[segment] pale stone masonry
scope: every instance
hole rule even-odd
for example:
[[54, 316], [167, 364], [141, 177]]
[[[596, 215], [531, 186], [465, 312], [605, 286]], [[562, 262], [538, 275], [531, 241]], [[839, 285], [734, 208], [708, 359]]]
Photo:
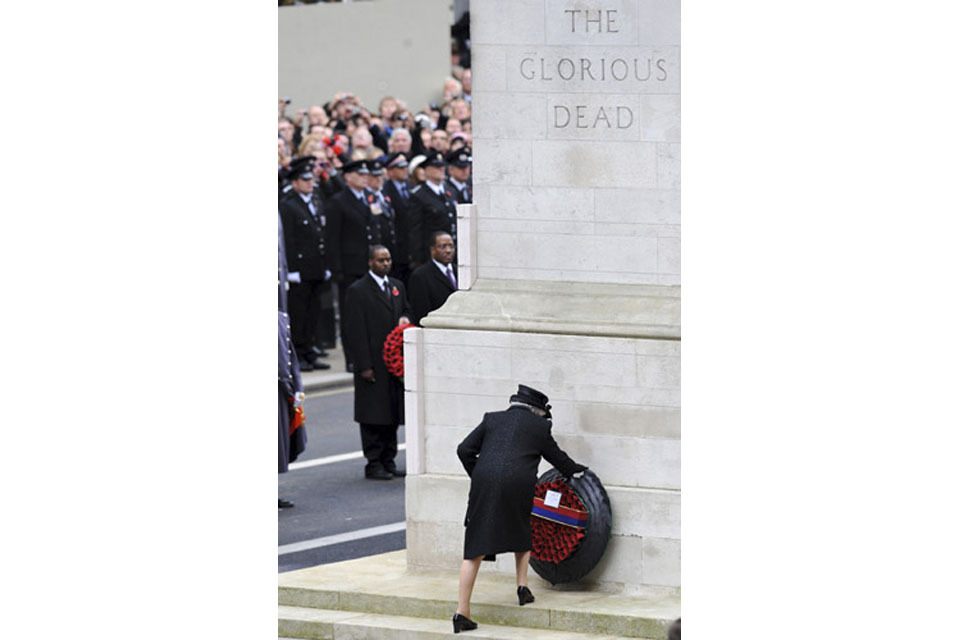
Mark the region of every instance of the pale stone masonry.
[[[520, 382], [550, 395], [556, 440], [574, 459], [592, 468], [605, 483], [613, 505], [613, 534], [606, 556], [585, 581], [630, 589], [647, 585], [680, 586], [680, 97], [679, 2], [672, 0], [485, 0], [470, 7], [474, 79], [474, 205], [459, 207], [461, 290], [423, 321], [424, 329], [406, 331], [407, 456], [407, 561], [410, 567], [457, 568], [462, 553], [464, 516], [469, 481], [454, 453], [457, 445], [480, 421], [484, 412], [502, 410]], [[512, 573], [513, 558], [500, 557], [494, 570]]]

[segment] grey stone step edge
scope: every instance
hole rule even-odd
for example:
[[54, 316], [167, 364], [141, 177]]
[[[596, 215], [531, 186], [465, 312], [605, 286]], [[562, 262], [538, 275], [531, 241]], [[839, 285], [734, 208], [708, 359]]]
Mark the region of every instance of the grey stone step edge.
[[[478, 621], [483, 620], [486, 624], [581, 633], [606, 634], [618, 637], [647, 638], [663, 639], [672, 620], [644, 616], [603, 613], [587, 610], [549, 609], [537, 603], [525, 606], [476, 602], [471, 604], [471, 616]], [[456, 609], [456, 601], [420, 598], [413, 596], [390, 595], [299, 587], [279, 586], [279, 604], [283, 606], [386, 615], [390, 616], [402, 613], [404, 616], [449, 621]]]
[[[278, 618], [278, 638], [329, 639], [347, 638], [354, 640], [427, 640], [452, 636], [452, 622], [449, 615], [442, 619], [429, 619], [417, 617], [296, 607], [281, 606]], [[622, 640], [623, 636], [603, 634], [562, 631], [554, 629], [536, 629], [482, 622], [478, 613], [472, 611], [472, 615], [479, 625], [477, 629], [466, 633], [465, 639], [513, 640], [525, 638], [540, 640]], [[659, 635], [657, 640], [665, 636]]]

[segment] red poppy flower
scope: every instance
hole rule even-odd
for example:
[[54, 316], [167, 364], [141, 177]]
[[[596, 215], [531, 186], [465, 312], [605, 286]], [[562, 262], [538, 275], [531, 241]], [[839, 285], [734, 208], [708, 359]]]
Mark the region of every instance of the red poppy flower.
[[399, 294], [398, 288], [394, 287], [392, 289], [392, 295], [394, 296], [398, 296]]

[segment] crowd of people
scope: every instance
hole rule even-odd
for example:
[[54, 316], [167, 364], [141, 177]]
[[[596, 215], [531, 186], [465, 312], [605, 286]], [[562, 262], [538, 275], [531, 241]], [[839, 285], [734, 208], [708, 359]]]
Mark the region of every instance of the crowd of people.
[[456, 290], [457, 205], [472, 202], [471, 156], [471, 71], [460, 69], [443, 84], [443, 99], [414, 113], [401, 98], [383, 97], [373, 111], [352, 93], [337, 93], [329, 101], [286, 115], [288, 99], [278, 101], [278, 187], [281, 323], [288, 322], [287, 372], [296, 362], [297, 372], [329, 369], [329, 350], [342, 345], [346, 368], [355, 378], [355, 419], [360, 425], [367, 479], [386, 480], [404, 475], [393, 460], [397, 453], [396, 431], [403, 418], [403, 390], [400, 381], [386, 370], [381, 353], [387, 334], [400, 324], [417, 324]]

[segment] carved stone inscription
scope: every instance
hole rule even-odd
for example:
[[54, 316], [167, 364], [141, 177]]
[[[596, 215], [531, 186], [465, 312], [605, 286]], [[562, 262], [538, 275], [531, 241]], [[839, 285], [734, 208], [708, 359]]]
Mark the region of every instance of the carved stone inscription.
[[679, 94], [679, 47], [646, 47], [636, 44], [639, 32], [637, 4], [629, 0], [547, 0], [547, 45], [532, 49], [514, 49], [508, 53], [508, 91], [557, 93], [547, 100], [547, 139], [640, 140], [642, 115], [640, 95]]
[[587, 139], [617, 141], [641, 141], [641, 99], [634, 95], [597, 95], [566, 94], [547, 97], [547, 139]]

